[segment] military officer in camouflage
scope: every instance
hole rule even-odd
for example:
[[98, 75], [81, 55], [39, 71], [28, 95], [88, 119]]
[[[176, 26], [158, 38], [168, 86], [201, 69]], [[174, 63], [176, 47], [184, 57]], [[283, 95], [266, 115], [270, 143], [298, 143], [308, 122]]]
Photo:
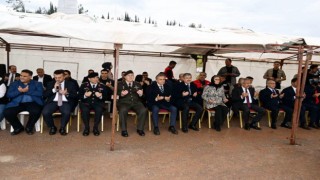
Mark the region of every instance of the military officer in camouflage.
[[122, 131], [121, 135], [124, 137], [128, 137], [127, 126], [127, 120], [128, 110], [132, 110], [136, 113], [138, 117], [137, 132], [140, 136], [144, 136], [145, 135], [144, 131], [144, 127], [147, 115], [147, 110], [141, 102], [140, 99], [143, 95], [143, 92], [142, 87], [139, 83], [135, 82], [134, 81], [134, 75], [133, 71], [130, 70], [125, 72], [124, 77], [124, 81], [119, 82], [118, 84], [118, 88], [117, 93], [119, 97], [118, 103], [117, 104], [117, 108], [119, 112], [119, 118], [122, 130]]
[[93, 73], [89, 74], [88, 77], [89, 82], [84, 82], [81, 86], [79, 90], [79, 98], [81, 101], [79, 105], [81, 111], [81, 115], [85, 128], [83, 132], [83, 136], [88, 136], [90, 131], [88, 130], [90, 129], [89, 124], [90, 114], [90, 110], [94, 110], [95, 114], [94, 119], [93, 133], [95, 136], [99, 136], [100, 134], [98, 127], [101, 121], [102, 116], [104, 111], [104, 104], [109, 92], [104, 84], [98, 82], [99, 80], [98, 73]]

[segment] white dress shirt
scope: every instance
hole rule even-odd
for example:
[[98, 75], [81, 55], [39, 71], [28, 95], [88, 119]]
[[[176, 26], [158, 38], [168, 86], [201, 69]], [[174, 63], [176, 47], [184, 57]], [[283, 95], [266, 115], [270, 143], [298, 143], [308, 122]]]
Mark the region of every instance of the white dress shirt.
[[[249, 99], [250, 105], [252, 102], [252, 98], [249, 90], [247, 87], [247, 91]], [[245, 99], [244, 103], [247, 103], [247, 98], [246, 97], [242, 97]], [[246, 89], [243, 87], [242, 86], [243, 92], [247, 93], [246, 92]]]
[[[52, 88], [53, 93], [56, 93], [55, 97], [53, 101], [57, 102], [58, 100], [58, 94], [55, 88], [55, 86], [53, 90]], [[65, 82], [64, 80], [60, 85], [61, 90], [64, 90]], [[62, 99], [64, 102], [68, 102], [68, 101], [65, 95], [62, 95]]]

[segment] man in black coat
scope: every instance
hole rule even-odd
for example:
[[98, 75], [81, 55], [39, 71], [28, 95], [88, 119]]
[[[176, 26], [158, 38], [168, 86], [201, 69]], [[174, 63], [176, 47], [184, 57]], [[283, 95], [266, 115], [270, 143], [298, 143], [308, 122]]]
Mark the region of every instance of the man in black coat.
[[[257, 126], [257, 124], [262, 118], [265, 112], [265, 108], [259, 107], [256, 98], [258, 95], [250, 85], [251, 80], [247, 79], [245, 79], [240, 87], [235, 87], [232, 92], [232, 103], [233, 109], [237, 114], [239, 110], [243, 111], [243, 117], [245, 124], [245, 130], [250, 130], [250, 128], [257, 129], [255, 130], [260, 130], [262, 129]], [[250, 109], [251, 109], [257, 112], [256, 116], [253, 118], [251, 123], [249, 123], [249, 121]]]
[[172, 95], [172, 89], [169, 85], [165, 83], [166, 77], [167, 76], [163, 73], [159, 73], [156, 77], [156, 82], [154, 82], [148, 87], [147, 98], [147, 106], [150, 111], [152, 111], [152, 116], [154, 128], [154, 134], [156, 135], [160, 135], [160, 131], [158, 127], [158, 118], [159, 120], [158, 114], [161, 108], [169, 111], [170, 113], [170, 125], [168, 130], [172, 133], [174, 134], [178, 134], [178, 132], [175, 128], [176, 123], [177, 109], [176, 107], [172, 105], [171, 97]]
[[83, 133], [84, 136], [88, 136], [90, 127], [89, 124], [90, 114], [90, 110], [94, 110], [95, 114], [94, 121], [93, 132], [95, 136], [99, 136], [100, 134], [98, 127], [101, 121], [102, 116], [104, 111], [104, 107], [105, 101], [108, 95], [107, 91], [106, 86], [101, 83], [98, 83], [99, 79], [98, 77], [98, 73], [92, 73], [88, 75], [89, 82], [87, 82], [83, 83], [80, 87], [79, 94], [79, 99], [81, 100], [80, 105], [81, 115], [83, 122], [85, 126]]
[[33, 76], [33, 80], [40, 82], [43, 84], [44, 89], [46, 89], [49, 82], [53, 81], [52, 77], [49, 75], [44, 73], [44, 69], [43, 68], [39, 68], [35, 71], [37, 71], [37, 76]]
[[[182, 130], [185, 134], [186, 133], [188, 132], [188, 128], [196, 131], [200, 131], [199, 130], [196, 126], [203, 111], [203, 110], [202, 106], [197, 103], [196, 103], [195, 99], [197, 95], [197, 90], [196, 86], [192, 83], [192, 75], [189, 73], [185, 73], [183, 76], [183, 82], [178, 83], [175, 88], [174, 93], [174, 103], [178, 109], [182, 110]], [[188, 127], [188, 118], [189, 110], [190, 108], [194, 109], [196, 112]]]
[[284, 95], [285, 94], [280, 94], [278, 90], [276, 88], [275, 90], [276, 82], [273, 80], [267, 80], [267, 87], [264, 89], [260, 91], [259, 98], [261, 103], [263, 107], [271, 111], [271, 117], [272, 121], [271, 126], [272, 129], [277, 129], [276, 124], [279, 112], [280, 106], [280, 101]]
[[57, 129], [54, 123], [53, 119], [52, 114], [58, 110], [61, 114], [61, 126], [59, 131], [61, 135], [67, 135], [66, 130], [65, 128], [69, 121], [71, 113], [71, 109], [74, 105], [75, 101], [76, 98], [77, 100], [77, 95], [76, 86], [72, 82], [65, 80], [64, 71], [65, 70], [55, 70], [54, 75], [55, 81], [49, 82], [48, 86], [43, 95], [46, 100], [46, 102], [42, 112], [44, 120], [47, 124], [50, 129], [49, 134], [52, 135], [56, 134]]

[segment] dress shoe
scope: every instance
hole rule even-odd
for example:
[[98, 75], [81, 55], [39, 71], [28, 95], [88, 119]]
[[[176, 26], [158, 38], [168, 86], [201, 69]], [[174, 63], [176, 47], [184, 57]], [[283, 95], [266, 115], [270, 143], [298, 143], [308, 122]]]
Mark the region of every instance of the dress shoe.
[[83, 134], [83, 136], [88, 136], [90, 134], [89, 129], [84, 129]]
[[16, 135], [24, 131], [24, 127], [20, 127], [22, 128], [16, 129], [12, 132], [11, 131], [11, 135]]
[[250, 130], [250, 126], [247, 122], [247, 124], [245, 124], [244, 129], [246, 130]]
[[300, 125], [299, 127], [306, 130], [311, 130], [308, 126], [304, 125]]
[[128, 133], [125, 129], [125, 131], [122, 131], [121, 134], [123, 137], [128, 137]]
[[276, 124], [271, 124], [271, 128], [273, 129], [277, 129], [277, 128]]
[[290, 127], [287, 123], [283, 123], [279, 126], [286, 128], [291, 129], [291, 125]]
[[252, 124], [251, 123], [250, 128], [257, 130], [261, 130], [262, 129], [257, 126]]
[[215, 129], [216, 131], [220, 132], [221, 131], [221, 127], [220, 126], [216, 126]]
[[65, 128], [60, 128], [59, 133], [63, 136], [67, 135]]
[[33, 135], [34, 134], [33, 129], [27, 128], [25, 128], [26, 133], [29, 135]]
[[57, 128], [55, 127], [51, 127], [49, 131], [49, 135], [53, 135], [56, 134]]
[[319, 127], [314, 123], [310, 123], [309, 126], [309, 128], [319, 129]]
[[99, 136], [100, 135], [100, 131], [97, 129], [93, 129], [93, 132], [94, 136]]
[[145, 136], [145, 134], [143, 130], [137, 130], [137, 133], [141, 136]]
[[160, 135], [160, 132], [158, 127], [154, 127], [154, 130], [153, 131], [155, 135]]
[[199, 129], [195, 126], [190, 124], [188, 128], [194, 130], [195, 131], [199, 131]]
[[188, 128], [187, 127], [183, 127], [182, 130], [182, 132], [187, 133], [188, 133]]
[[178, 132], [175, 128], [174, 126], [170, 126], [168, 129], [168, 131], [169, 131], [173, 134], [178, 134]]

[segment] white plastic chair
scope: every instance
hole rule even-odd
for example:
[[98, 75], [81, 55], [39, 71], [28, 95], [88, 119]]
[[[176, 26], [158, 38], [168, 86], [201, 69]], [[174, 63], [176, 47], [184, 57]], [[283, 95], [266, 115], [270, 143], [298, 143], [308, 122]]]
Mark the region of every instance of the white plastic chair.
[[[19, 119], [22, 125], [23, 123], [24, 125], [24, 119], [25, 115], [29, 115], [29, 112], [25, 111], [23, 111], [19, 113]], [[40, 132], [40, 119], [36, 122], [35, 127], [36, 132]], [[14, 130], [12, 126], [11, 127], [10, 132], [13, 132]]]

